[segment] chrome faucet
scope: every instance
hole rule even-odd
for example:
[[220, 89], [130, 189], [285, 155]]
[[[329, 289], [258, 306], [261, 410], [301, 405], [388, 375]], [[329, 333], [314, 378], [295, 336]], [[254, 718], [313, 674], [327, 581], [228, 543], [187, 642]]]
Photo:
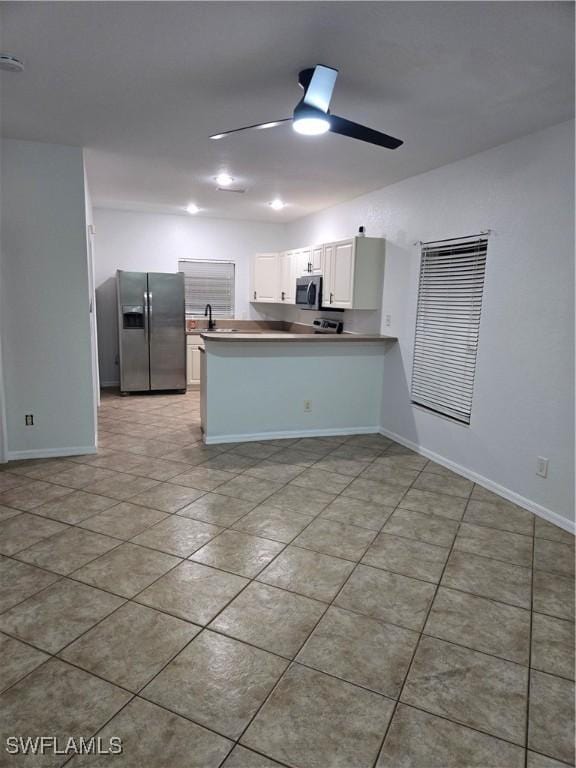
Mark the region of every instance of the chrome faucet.
[[211, 304], [207, 303], [205, 308], [204, 317], [208, 316], [209, 318], [208, 326], [208, 330], [213, 330], [215, 326], [215, 323], [212, 318], [212, 309]]

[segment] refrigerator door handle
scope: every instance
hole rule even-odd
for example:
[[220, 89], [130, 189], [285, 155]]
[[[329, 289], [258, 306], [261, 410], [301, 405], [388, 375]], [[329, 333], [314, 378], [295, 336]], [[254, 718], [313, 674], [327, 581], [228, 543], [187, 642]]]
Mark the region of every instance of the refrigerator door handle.
[[149, 296], [146, 290], [143, 295], [144, 311], [144, 331], [146, 343], [148, 346], [149, 340]]
[[153, 295], [151, 291], [148, 291], [148, 331], [151, 336], [152, 330], [152, 320], [153, 308], [152, 299]]

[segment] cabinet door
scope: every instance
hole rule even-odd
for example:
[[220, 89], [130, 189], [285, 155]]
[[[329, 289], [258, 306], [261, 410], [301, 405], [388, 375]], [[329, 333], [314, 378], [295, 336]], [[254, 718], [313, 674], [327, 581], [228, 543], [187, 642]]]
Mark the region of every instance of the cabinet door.
[[323, 274], [324, 270], [324, 246], [322, 245], [312, 247], [310, 261], [311, 265], [311, 270], [313, 274]]
[[186, 372], [187, 386], [191, 386], [194, 382], [193, 373], [193, 355], [194, 347], [188, 343], [186, 350]]
[[200, 347], [196, 345], [192, 345], [188, 344], [186, 349], [187, 355], [186, 365], [187, 385], [189, 387], [198, 387], [200, 383]]
[[323, 266], [323, 293], [322, 302], [324, 307], [328, 307], [333, 304], [334, 292], [333, 284], [334, 264], [334, 244], [326, 244], [322, 246], [323, 254], [322, 258]]
[[306, 275], [312, 273], [312, 249], [309, 247], [298, 249], [295, 267], [297, 277]]
[[273, 303], [278, 302], [279, 298], [279, 254], [275, 253], [263, 253], [254, 255], [253, 264], [253, 282], [252, 293], [250, 299], [251, 301]]
[[200, 383], [200, 359], [201, 353], [199, 347], [192, 347], [192, 376], [195, 383]]
[[332, 244], [333, 250], [331, 266], [330, 305], [336, 308], [352, 308], [353, 304], [354, 276], [354, 241], [350, 240]]
[[279, 254], [280, 278], [280, 303], [295, 304], [295, 281], [296, 279], [295, 272], [296, 252], [290, 251]]

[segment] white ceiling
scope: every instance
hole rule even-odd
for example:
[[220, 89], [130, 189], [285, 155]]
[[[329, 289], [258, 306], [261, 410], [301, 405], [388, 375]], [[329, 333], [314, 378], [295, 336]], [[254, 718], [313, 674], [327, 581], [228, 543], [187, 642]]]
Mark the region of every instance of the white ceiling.
[[[178, 212], [193, 200], [206, 216], [287, 221], [570, 118], [573, 114], [574, 6], [568, 2], [51, 2], [3, 2], [1, 49], [25, 60], [25, 74], [1, 74], [3, 132], [6, 136], [86, 147], [91, 190], [96, 205]], [[289, 117], [301, 94], [296, 81], [298, 70], [321, 62], [340, 70], [331, 107], [333, 112], [404, 139], [406, 144], [394, 152], [332, 134], [319, 137], [300, 137], [288, 126], [238, 135], [215, 143], [208, 135], [251, 123]], [[230, 172], [247, 191], [244, 195], [216, 192], [213, 177], [221, 168]], [[273, 212], [266, 203], [278, 195], [290, 204], [282, 213]]]

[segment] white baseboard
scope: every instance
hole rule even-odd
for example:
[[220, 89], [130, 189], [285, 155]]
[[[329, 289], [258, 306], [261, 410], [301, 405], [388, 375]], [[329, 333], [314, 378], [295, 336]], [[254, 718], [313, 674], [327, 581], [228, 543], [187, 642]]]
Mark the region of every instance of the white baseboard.
[[466, 468], [391, 431], [380, 427], [379, 433], [455, 472], [527, 510], [569, 532], [576, 535], [576, 524], [555, 512], [546, 508], [495, 482]]
[[298, 430], [278, 431], [237, 435], [218, 435], [210, 437], [204, 437], [204, 443], [208, 445], [227, 443], [233, 443], [257, 441], [263, 441], [275, 439], [290, 439], [313, 437], [347, 436], [361, 434], [378, 434], [381, 428], [375, 427], [362, 427]]
[[94, 454], [98, 451], [94, 445], [90, 446], [48, 449], [34, 449], [8, 452], [8, 461], [15, 460], [34, 459], [72, 456], [88, 454]]

